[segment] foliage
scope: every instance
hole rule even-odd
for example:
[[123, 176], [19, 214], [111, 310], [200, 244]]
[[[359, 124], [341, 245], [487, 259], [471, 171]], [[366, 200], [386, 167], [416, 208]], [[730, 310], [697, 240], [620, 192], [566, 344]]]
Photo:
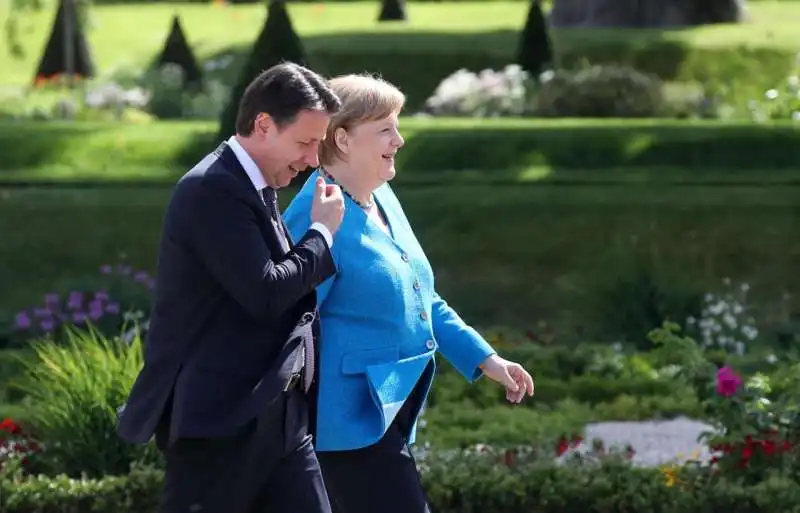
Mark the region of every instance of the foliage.
[[31, 411], [30, 424], [37, 438], [45, 443], [46, 448], [39, 457], [46, 473], [63, 473], [73, 477], [84, 475], [95, 477], [128, 473], [132, 463], [144, 461], [157, 462], [157, 455], [152, 445], [142, 446], [128, 444], [115, 435], [118, 408], [124, 403], [143, 362], [140, 337], [136, 336], [130, 342], [118, 337], [105, 337], [90, 328], [86, 330], [68, 329], [66, 343], [57, 344], [47, 339], [33, 342], [36, 358], [27, 363], [25, 372], [17, 384], [26, 393]]
[[710, 462], [714, 469], [731, 479], [750, 484], [761, 483], [775, 473], [793, 477], [800, 469], [797, 449], [800, 420], [800, 389], [796, 383], [777, 397], [769, 398], [771, 390], [768, 376], [758, 372], [746, 378], [741, 377], [739, 372], [729, 365], [720, 366], [706, 358], [701, 346], [691, 338], [679, 335], [680, 329], [676, 324], [666, 323], [662, 327], [651, 332], [650, 337], [660, 345], [660, 354], [680, 367], [675, 377], [695, 387], [704, 404], [704, 417], [712, 423], [712, 429], [703, 435], [715, 455]]
[[[561, 183], [574, 177], [581, 183], [637, 181], [641, 183], [712, 182], [716, 185], [744, 183], [793, 183], [795, 172], [800, 166], [800, 155], [793, 150], [800, 142], [800, 132], [788, 121], [767, 126], [744, 123], [699, 122], [690, 124], [665, 120], [547, 120], [485, 119], [477, 126], [473, 120], [409, 117], [402, 119], [402, 133], [407, 143], [397, 155], [399, 173], [394, 183], [515, 182]], [[74, 123], [0, 122], [0, 149], [6, 157], [0, 161], [0, 180], [30, 183], [86, 181], [101, 183], [160, 183], [169, 186], [217, 145], [216, 124], [196, 122], [166, 123]], [[573, 151], [576, 138], [582, 142], [581, 152]]]
[[[378, 4], [290, 3], [289, 10], [293, 18], [304, 22], [298, 26], [312, 67], [327, 76], [367, 70], [379, 73], [407, 93], [409, 111], [418, 111], [439, 83], [456, 70], [501, 69], [516, 53], [527, 2], [493, 1], [459, 5], [454, 16], [452, 4], [415, 3], [408, 23], [366, 31], [362, 20], [374, 20]], [[553, 31], [557, 67], [574, 70], [588, 64], [626, 65], [658, 76], [662, 81], [698, 84], [711, 90], [728, 88], [727, 102], [739, 108], [741, 118], [748, 118], [747, 101], [784, 80], [789, 70], [789, 60], [797, 51], [796, 27], [797, 3], [760, 2], [752, 5], [753, 23], [682, 31], [621, 31], [615, 30]], [[168, 19], [178, 10], [188, 34], [201, 38], [203, 45], [195, 47], [199, 58], [213, 61], [222, 53], [235, 56], [236, 65], [221, 74], [227, 87], [235, 85], [263, 21], [263, 4], [224, 7], [205, 3], [186, 3], [177, 6], [149, 5], [94, 6], [91, 10], [91, 38], [100, 70], [111, 70], [121, 62], [148, 64], [157, 53], [168, 28]], [[22, 86], [29, 83], [43, 36], [36, 26], [48, 26], [53, 13], [49, 11], [29, 16], [24, 37], [29, 60], [0, 60], [5, 85]]]
[[378, 22], [395, 21], [405, 21], [408, 19], [407, 8], [405, 0], [381, 0], [381, 9], [378, 16]]
[[306, 65], [308, 60], [305, 49], [301, 40], [295, 31], [285, 4], [285, 0], [270, 0], [266, 19], [262, 30], [255, 42], [249, 57], [241, 71], [235, 86], [232, 91], [225, 109], [223, 110], [217, 139], [226, 139], [235, 133], [235, 125], [238, 112], [239, 103], [247, 87], [256, 76], [264, 70], [285, 61], [289, 61], [302, 65]]
[[691, 328], [695, 328], [700, 333], [702, 346], [706, 349], [719, 349], [740, 354], [744, 353], [749, 343], [756, 339], [759, 333], [753, 315], [752, 308], [747, 303], [747, 294], [750, 287], [746, 282], [735, 286], [730, 279], [723, 279], [723, 285], [726, 290], [720, 294], [707, 293], [704, 297], [704, 302], [699, 319], [692, 317], [686, 320]]
[[529, 8], [525, 25], [520, 33], [516, 57], [516, 62], [527, 72], [535, 77], [540, 76], [545, 71], [551, 68], [554, 60], [552, 45], [547, 22], [541, 0], [529, 0]]
[[747, 103], [752, 119], [759, 122], [780, 119], [791, 119], [796, 122], [800, 123], [800, 52], [795, 56], [793, 65], [784, 83], [776, 85], [765, 92], [763, 98], [759, 100], [754, 99]]
[[91, 280], [102, 283], [97, 289], [75, 288], [68, 293], [49, 292], [45, 294], [42, 304], [17, 312], [14, 317], [13, 332], [10, 342], [13, 347], [24, 347], [29, 339], [45, 336], [59, 342], [65, 338], [70, 339], [70, 327], [91, 325], [100, 332], [109, 335], [126, 330], [131, 322], [145, 321], [144, 316], [149, 313], [151, 296], [155, 281], [146, 271], [135, 269], [123, 261], [115, 265], [107, 264], [101, 265], [99, 279]]
[[[730, 513], [784, 513], [795, 510], [800, 494], [800, 484], [789, 478], [775, 476], [755, 485], [742, 484], [722, 478], [713, 478], [703, 469], [667, 469], [631, 467], [622, 454], [598, 459], [572, 457], [562, 465], [538, 459], [515, 458], [513, 453], [472, 448], [458, 453], [433, 453], [421, 463], [422, 477], [433, 510], [442, 513], [458, 513], [484, 511], [499, 513], [515, 513], [533, 511], [544, 513], [568, 513], [578, 511], [595, 511], [599, 513], [687, 513], [697, 511], [724, 511]], [[99, 479], [70, 479], [66, 476], [48, 477], [23, 477], [11, 475], [0, 480], [0, 509], [8, 513], [26, 513], [32, 511], [43, 513], [136, 513], [156, 510], [163, 477], [162, 471], [147, 467], [136, 467], [129, 475]]]
[[430, 98], [426, 102], [426, 112], [439, 116], [471, 116], [478, 117], [517, 116], [527, 113], [530, 100], [530, 80], [528, 74], [518, 65], [508, 65], [502, 71], [484, 70], [478, 74], [462, 69], [457, 71], [441, 82]]
[[[760, 334], [758, 344], [775, 344], [774, 334], [798, 308], [800, 276], [792, 271], [798, 242], [793, 214], [798, 202], [798, 190], [785, 186], [738, 187], [643, 184], [607, 186], [579, 185], [488, 185], [475, 206], [473, 186], [459, 184], [457, 179], [415, 188], [413, 178], [401, 178], [412, 169], [399, 173], [396, 190], [420, 240], [436, 269], [437, 288], [471, 324], [535, 327], [540, 320], [547, 322], [554, 345], [585, 341], [632, 341], [622, 322], [608, 322], [608, 283], [631, 274], [633, 257], [653, 260], [665, 296], [681, 298], [687, 291], [702, 295], [717, 288], [721, 277], [730, 276], [752, 283], [752, 305]], [[0, 203], [0, 230], [7, 242], [0, 247], [0, 282], [6, 287], [0, 300], [1, 326], [11, 326], [18, 310], [40, 302], [41, 292], [87, 287], [82, 279], [116, 251], [126, 251], [131, 266], [153, 270], [169, 188], [106, 187], [95, 189], [10, 189]], [[619, 310], [633, 311], [639, 296], [617, 296], [613, 303]], [[292, 197], [292, 189], [280, 194], [283, 207]], [[486, 253], [487, 244], [498, 250]], [[700, 316], [700, 309], [686, 314]], [[91, 146], [93, 134], [85, 136]], [[475, 269], [493, 270], [476, 274]], [[684, 277], [670, 282], [669, 276]]]
[[629, 67], [597, 65], [575, 71], [559, 70], [543, 78], [536, 95], [534, 110], [538, 115], [546, 117], [634, 118], [645, 117], [658, 117], [664, 110], [664, 101], [660, 79]]
[[7, 418], [0, 422], [0, 472], [4, 471], [8, 471], [11, 466], [18, 465], [22, 468], [31, 468], [31, 460], [38, 456], [42, 448], [30, 435], [25, 429], [12, 419]]

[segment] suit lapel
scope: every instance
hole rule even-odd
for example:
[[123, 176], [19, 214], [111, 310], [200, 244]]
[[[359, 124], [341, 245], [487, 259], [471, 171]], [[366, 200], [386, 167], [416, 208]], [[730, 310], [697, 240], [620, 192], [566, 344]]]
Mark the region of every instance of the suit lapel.
[[270, 251], [279, 257], [283, 257], [287, 253], [287, 249], [282, 241], [286, 241], [290, 248], [292, 244], [288, 231], [279, 212], [277, 214], [278, 220], [283, 230], [285, 237], [281, 237], [281, 235], [276, 229], [270, 215], [269, 207], [265, 205], [261, 192], [256, 190], [243, 167], [233, 151], [227, 143], [223, 141], [213, 153], [217, 154], [227, 170], [241, 180], [243, 186], [247, 191], [247, 196], [254, 201], [257, 210], [260, 214], [262, 224], [265, 229], [265, 241], [269, 247]]

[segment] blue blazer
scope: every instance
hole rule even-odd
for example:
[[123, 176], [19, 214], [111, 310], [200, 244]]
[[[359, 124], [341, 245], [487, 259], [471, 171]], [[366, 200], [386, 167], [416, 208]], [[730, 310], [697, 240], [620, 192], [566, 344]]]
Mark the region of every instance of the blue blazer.
[[[470, 383], [481, 376], [480, 364], [495, 351], [476, 331], [464, 323], [458, 315], [435, 291], [433, 271], [392, 189], [386, 184], [375, 191], [374, 196], [390, 227], [391, 237], [374, 223], [359, 206], [346, 196], [344, 218], [331, 246], [337, 273], [317, 287], [321, 334], [319, 349], [319, 390], [315, 446], [318, 451], [350, 450], [372, 445], [383, 436], [420, 378], [425, 374], [424, 398], [430, 390], [433, 373], [423, 373], [429, 363], [435, 364], [434, 355], [438, 350]], [[297, 239], [308, 230], [315, 182], [319, 174], [314, 171], [283, 214], [293, 238]], [[409, 437], [409, 444], [415, 440], [418, 415], [417, 410]]]

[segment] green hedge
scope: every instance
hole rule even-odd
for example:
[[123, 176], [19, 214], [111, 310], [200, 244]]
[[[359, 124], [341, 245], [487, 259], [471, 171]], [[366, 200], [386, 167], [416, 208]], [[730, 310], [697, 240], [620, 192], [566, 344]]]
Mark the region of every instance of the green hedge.
[[[753, 312], [765, 340], [772, 340], [789, 320], [771, 313], [784, 294], [788, 296], [787, 311], [796, 306], [800, 293], [800, 275], [796, 271], [796, 255], [800, 253], [797, 219], [800, 187], [774, 186], [553, 185], [437, 185], [417, 187], [399, 185], [395, 188], [437, 274], [437, 289], [471, 322], [478, 325], [504, 325], [537, 330], [542, 322], [557, 340], [639, 340], [665, 316], [680, 320], [696, 313], [704, 293], [717, 290], [725, 276], [750, 283]], [[0, 247], [1, 316], [8, 322], [17, 310], [41, 303], [44, 293], [97, 283], [99, 266], [114, 262], [122, 252], [135, 267], [154, 272], [157, 246], [168, 189], [127, 187], [116, 189], [10, 189], [0, 192], [0, 229], [4, 242]], [[291, 199], [292, 190], [280, 195], [284, 205]]]
[[[800, 165], [800, 130], [788, 122], [768, 125], [661, 121], [559, 121], [515, 120], [431, 119], [403, 118], [402, 129], [407, 143], [398, 155], [399, 174], [396, 183], [450, 183], [458, 181], [695, 181], [796, 182]], [[137, 125], [102, 123], [0, 123], [0, 129], [0, 182], [158, 182], [170, 184], [216, 146], [214, 123], [166, 122]]]
[[[666, 80], [704, 84], [712, 91], [725, 91], [725, 101], [739, 108], [745, 107], [750, 99], [762, 99], [765, 91], [784, 83], [792, 68], [795, 50], [790, 51], [773, 48], [754, 48], [743, 46], [712, 48], [698, 48], [677, 40], [632, 37], [629, 41], [613, 40], [610, 34], [608, 38], [582, 38], [567, 34], [560, 37], [557, 32], [554, 36], [557, 61], [561, 67], [574, 69], [587, 64], [619, 64], [628, 65]], [[472, 34], [421, 36], [432, 40], [425, 45], [434, 47], [438, 44], [460, 48], [443, 52], [422, 51], [409, 48], [401, 34], [353, 34], [312, 38], [309, 44], [311, 65], [327, 75], [368, 71], [378, 73], [401, 88], [407, 94], [409, 107], [414, 110], [421, 109], [440, 83], [459, 68], [478, 72], [486, 68], [498, 70], [515, 61], [514, 51], [517, 33], [512, 30], [483, 36], [480, 42]], [[392, 38], [394, 46], [392, 51], [370, 51], [369, 48], [392, 48]], [[435, 42], [446, 37], [460, 41]], [[337, 41], [338, 37], [348, 37], [347, 41]]]
[[[633, 468], [612, 461], [598, 466], [589, 464], [578, 466], [529, 465], [507, 466], [505, 456], [495, 457], [462, 457], [455, 460], [433, 461], [423, 470], [423, 479], [433, 511], [440, 513], [569, 513], [580, 512], [613, 513], [694, 513], [698, 511], [736, 513], [786, 513], [796, 511], [800, 493], [800, 485], [789, 477], [778, 477], [750, 486], [719, 478], [698, 480], [687, 485], [669, 486], [661, 469]], [[6, 513], [148, 513], [156, 510], [162, 477], [161, 471], [136, 469], [129, 476], [109, 477], [102, 480], [70, 480], [65, 477], [52, 478], [38, 477], [15, 482], [7, 479], [0, 481], [0, 511]]]

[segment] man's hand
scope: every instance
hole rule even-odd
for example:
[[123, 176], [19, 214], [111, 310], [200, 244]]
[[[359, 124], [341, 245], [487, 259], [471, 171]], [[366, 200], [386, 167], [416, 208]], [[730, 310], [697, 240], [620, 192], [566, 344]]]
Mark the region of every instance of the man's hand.
[[518, 403], [523, 399], [526, 393], [531, 396], [534, 394], [534, 385], [533, 378], [521, 365], [504, 359], [495, 354], [487, 358], [480, 366], [486, 376], [504, 386], [506, 390], [506, 397], [509, 402]]
[[318, 177], [311, 210], [311, 219], [312, 223], [319, 222], [326, 226], [332, 235], [336, 233], [341, 223], [344, 212], [344, 202], [341, 190], [338, 185], [326, 184], [322, 177]]

